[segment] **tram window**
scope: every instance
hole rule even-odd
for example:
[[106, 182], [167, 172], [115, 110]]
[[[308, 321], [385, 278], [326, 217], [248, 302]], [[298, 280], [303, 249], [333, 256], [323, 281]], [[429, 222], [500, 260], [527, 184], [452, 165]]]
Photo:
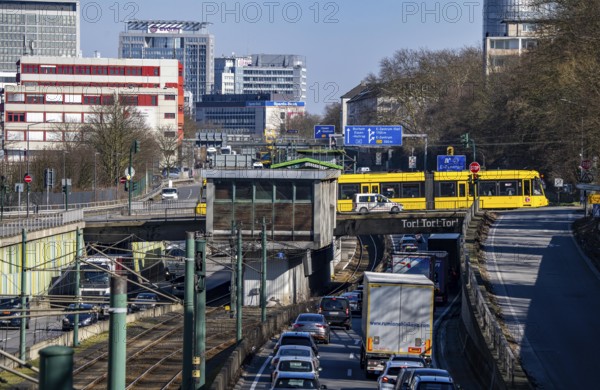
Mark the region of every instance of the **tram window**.
[[436, 196], [443, 197], [452, 197], [456, 196], [456, 182], [439, 182], [438, 185], [438, 195]]
[[502, 196], [508, 196], [521, 195], [521, 189], [517, 181], [500, 181], [499, 183], [498, 181], [499, 189], [499, 194]]
[[529, 180], [524, 180], [524, 192], [523, 194], [527, 196], [531, 195], [531, 181]]
[[364, 185], [363, 184], [361, 193], [367, 193], [371, 192], [369, 191], [369, 187], [368, 185]]
[[381, 183], [382, 194], [388, 198], [396, 198], [400, 196], [400, 184], [398, 183]]
[[542, 195], [543, 193], [543, 184], [541, 180], [537, 178], [536, 178], [533, 183], [533, 194], [536, 195]]
[[405, 183], [403, 184], [402, 185], [401, 198], [416, 198], [421, 197], [421, 189], [419, 183]]
[[354, 194], [359, 193], [359, 185], [357, 184], [340, 184], [339, 187], [339, 199], [342, 200], [350, 200], [353, 198]]
[[494, 181], [479, 181], [479, 187], [478, 191], [481, 196], [495, 196], [496, 194], [496, 184], [498, 184]]
[[465, 187], [466, 187], [464, 183], [459, 183], [459, 197], [465, 197], [466, 195], [466, 191]]

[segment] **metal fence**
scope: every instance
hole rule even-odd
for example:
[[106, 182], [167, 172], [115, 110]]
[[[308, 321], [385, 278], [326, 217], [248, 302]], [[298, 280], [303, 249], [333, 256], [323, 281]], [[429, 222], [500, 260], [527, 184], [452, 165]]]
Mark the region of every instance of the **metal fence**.
[[3, 221], [0, 227], [0, 237], [4, 237], [15, 236], [21, 234], [22, 230], [33, 231], [47, 229], [65, 225], [71, 223], [81, 221], [84, 219], [84, 214], [83, 209], [80, 209], [47, 215], [33, 215], [29, 218]]

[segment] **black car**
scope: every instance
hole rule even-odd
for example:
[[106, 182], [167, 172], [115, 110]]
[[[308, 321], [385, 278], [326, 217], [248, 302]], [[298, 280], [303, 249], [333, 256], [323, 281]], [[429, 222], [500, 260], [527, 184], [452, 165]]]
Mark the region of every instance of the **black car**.
[[[89, 326], [98, 322], [98, 318], [97, 307], [91, 304], [80, 304], [77, 310], [75, 304], [70, 304], [67, 309], [68, 314], [66, 314], [62, 321], [62, 330], [64, 331], [73, 330], [75, 323], [75, 318], [76, 314], [75, 311], [80, 311], [78, 320], [79, 327]], [[86, 311], [85, 313], [81, 313], [81, 311]]]
[[318, 307], [318, 313], [323, 314], [330, 325], [344, 327], [349, 331], [352, 327], [351, 319], [352, 320], [350, 305], [349, 300], [346, 298], [338, 296], [326, 296], [321, 298]]
[[[13, 327], [21, 327], [21, 318], [18, 318], [23, 315], [27, 315], [27, 312], [22, 310], [21, 299], [20, 297], [8, 297], [4, 296], [0, 298], [0, 326]], [[29, 300], [30, 299], [26, 298], [26, 309], [29, 309]], [[29, 329], [29, 319], [26, 318], [26, 328]]]

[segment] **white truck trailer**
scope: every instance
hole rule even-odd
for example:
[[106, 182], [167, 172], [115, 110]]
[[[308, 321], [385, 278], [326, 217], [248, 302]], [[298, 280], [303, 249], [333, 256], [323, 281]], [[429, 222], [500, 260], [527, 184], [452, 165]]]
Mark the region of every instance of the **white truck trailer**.
[[404, 274], [364, 272], [362, 323], [363, 336], [361, 351], [361, 368], [366, 370], [367, 376], [378, 375], [383, 371], [386, 361], [395, 354], [422, 356], [427, 360], [431, 355], [434, 309], [434, 283], [424, 275], [418, 274]]

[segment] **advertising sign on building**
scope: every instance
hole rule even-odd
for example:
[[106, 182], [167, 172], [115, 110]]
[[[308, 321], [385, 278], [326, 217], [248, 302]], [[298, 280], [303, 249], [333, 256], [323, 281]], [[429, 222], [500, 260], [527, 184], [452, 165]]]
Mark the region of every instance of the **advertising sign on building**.
[[182, 31], [182, 26], [180, 25], [169, 25], [153, 24], [148, 27], [148, 32], [151, 33], [175, 33], [180, 34]]

